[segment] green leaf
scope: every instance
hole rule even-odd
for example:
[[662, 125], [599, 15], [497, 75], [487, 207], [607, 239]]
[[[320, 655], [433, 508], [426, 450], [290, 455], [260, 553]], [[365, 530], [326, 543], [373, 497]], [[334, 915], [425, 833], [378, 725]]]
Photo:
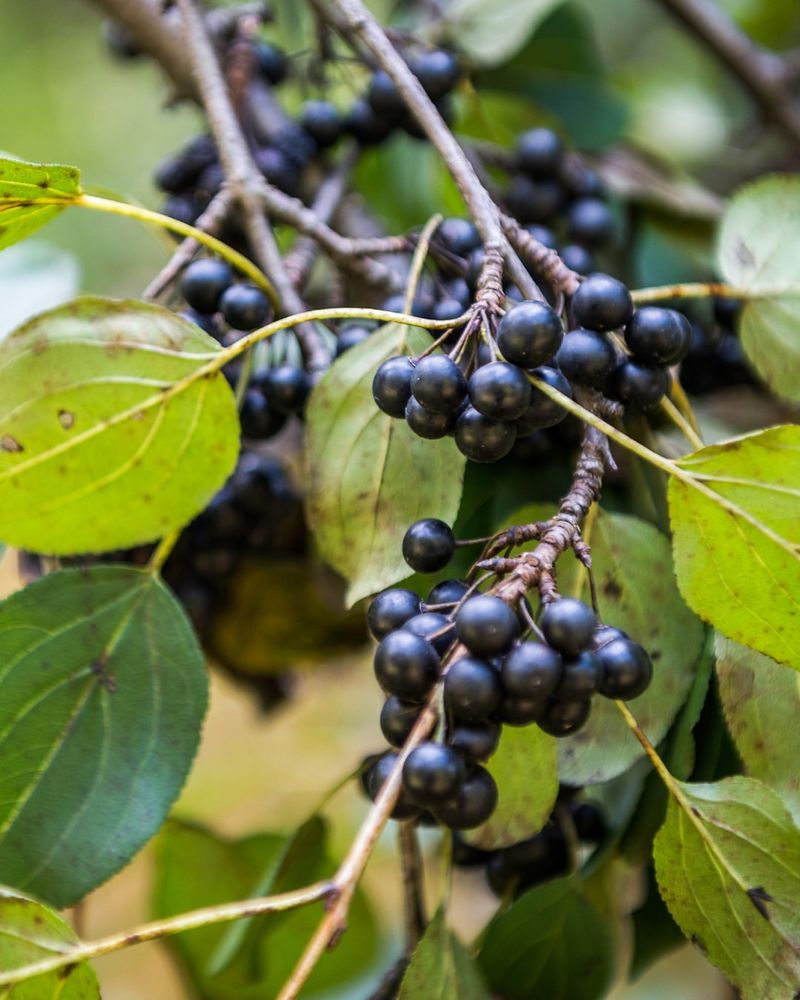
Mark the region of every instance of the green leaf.
[[444, 909], [440, 908], [433, 917], [413, 953], [397, 994], [397, 1000], [482, 1000], [488, 1000], [488, 995], [480, 976], [471, 958], [458, 939], [447, 927]]
[[450, 0], [447, 7], [448, 36], [478, 65], [493, 65], [504, 62], [525, 45], [526, 41], [548, 14], [561, 4], [564, 0], [508, 0], [504, 4], [491, 3], [486, 0]]
[[800, 912], [796, 904], [800, 894], [800, 835], [779, 796], [755, 779], [734, 776], [712, 784], [677, 784], [682, 804], [672, 798], [665, 823], [656, 839], [654, 853], [659, 889], [672, 915], [685, 934], [696, 943], [741, 992], [743, 1000], [792, 1000], [800, 982]]
[[[24, 239], [43, 226], [59, 213], [81, 193], [79, 169], [71, 166], [34, 164], [12, 159], [0, 158], [0, 250]], [[64, 201], [64, 206], [36, 204], [45, 199], [58, 199]]]
[[122, 566], [96, 566], [88, 569], [58, 570], [0, 603], [0, 882], [31, 892], [61, 908], [72, 904], [124, 866], [161, 825], [184, 782], [196, 751], [207, 702], [207, 678], [202, 655], [183, 610], [160, 580], [152, 574]]
[[75, 255], [38, 240], [25, 243], [9, 250], [0, 257], [0, 340], [20, 324], [45, 309], [52, 308], [65, 302], [78, 293], [80, 281], [80, 267]]
[[[670, 546], [667, 538], [649, 523], [628, 515], [612, 513], [600, 509], [588, 536], [601, 615], [605, 623], [621, 628], [648, 650], [654, 665], [653, 681], [647, 691], [633, 702], [632, 711], [653, 742], [658, 743], [664, 737], [688, 694], [704, 638], [701, 622], [689, 611], [675, 587]], [[611, 700], [595, 697], [588, 723], [573, 737], [559, 739], [559, 775], [563, 782], [578, 786], [601, 783], [622, 773], [644, 754]], [[588, 575], [571, 556], [566, 555], [558, 562], [558, 580], [561, 593], [589, 600]], [[509, 523], [522, 524], [551, 517], [553, 509], [540, 505], [515, 512]]]
[[607, 924], [596, 910], [586, 901], [575, 878], [567, 876], [527, 891], [507, 909], [495, 916], [488, 926], [478, 960], [491, 990], [513, 1000], [530, 1000], [535, 997], [550, 1000], [596, 1000], [604, 995], [610, 983], [613, 970], [612, 938]]
[[464, 834], [465, 839], [481, 848], [490, 849], [505, 847], [533, 836], [541, 830], [551, 813], [558, 794], [557, 741], [535, 726], [518, 727], [504, 726], [502, 732], [499, 748], [486, 765], [496, 781], [499, 793], [497, 808], [490, 819], [480, 827]]
[[232, 471], [238, 450], [238, 418], [232, 392], [222, 374], [201, 378], [170, 396], [164, 392], [214, 358], [220, 346], [199, 328], [166, 309], [142, 303], [86, 297], [35, 318], [0, 343], [0, 536], [8, 544], [53, 554], [105, 551], [149, 542], [187, 523], [202, 510]]
[[669, 484], [669, 508], [674, 540], [675, 567], [680, 590], [689, 605], [723, 634], [777, 660], [800, 669], [800, 457], [800, 427], [788, 425], [771, 428], [701, 449], [677, 463], [703, 483], [710, 495], [673, 476]]
[[[0, 970], [8, 971], [64, 951], [79, 942], [72, 928], [59, 914], [37, 901], [0, 887]], [[95, 973], [85, 961], [8, 986], [0, 987], [0, 994], [4, 1000], [100, 1000], [100, 992]]]
[[373, 375], [382, 361], [396, 354], [418, 354], [431, 343], [428, 333], [391, 323], [345, 354], [331, 368], [312, 394], [307, 413], [308, 518], [324, 559], [349, 581], [348, 604], [410, 575], [401, 551], [402, 537], [409, 524], [422, 517], [437, 517], [451, 524], [458, 513], [465, 461], [450, 439], [427, 441], [414, 436], [404, 421], [392, 419], [376, 408], [371, 391]]
[[797, 723], [800, 716], [800, 675], [753, 651], [721, 636], [716, 636], [718, 688], [727, 725], [748, 774], [763, 781], [782, 796], [796, 820], [800, 821], [800, 734]]
[[[154, 906], [157, 917], [171, 916], [194, 908], [255, 896], [265, 884], [270, 892], [289, 891], [330, 875], [335, 867], [326, 848], [327, 823], [317, 818], [302, 826], [293, 839], [270, 833], [255, 834], [236, 841], [223, 838], [207, 829], [170, 820], [157, 840], [157, 868]], [[170, 938], [168, 944], [198, 995], [205, 1000], [264, 1000], [277, 995], [322, 916], [321, 902], [295, 911], [255, 917], [243, 938], [231, 953], [229, 926], [211, 925]], [[367, 971], [378, 955], [377, 927], [363, 894], [357, 891], [348, 919], [349, 930], [335, 950], [326, 953], [313, 973], [304, 996], [318, 997], [337, 987], [353, 984]]]
[[800, 400], [800, 178], [794, 175], [776, 175], [762, 178], [740, 189], [728, 205], [719, 231], [718, 262], [721, 274], [726, 281], [753, 297], [744, 304], [740, 325], [740, 338], [745, 351], [760, 375], [775, 392], [792, 400]]

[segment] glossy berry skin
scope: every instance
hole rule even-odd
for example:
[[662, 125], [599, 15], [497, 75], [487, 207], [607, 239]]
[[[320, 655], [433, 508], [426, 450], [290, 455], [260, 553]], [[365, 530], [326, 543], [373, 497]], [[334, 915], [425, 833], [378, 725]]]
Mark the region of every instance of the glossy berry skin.
[[447, 711], [457, 720], [467, 722], [477, 722], [487, 718], [497, 709], [503, 696], [502, 686], [497, 671], [487, 663], [474, 657], [468, 656], [459, 659], [451, 664], [445, 676], [444, 685], [444, 703]]
[[415, 369], [407, 356], [395, 356], [384, 361], [377, 370], [373, 379], [372, 388], [373, 398], [379, 409], [390, 416], [398, 418], [404, 417], [407, 404], [411, 394], [411, 379]]
[[570, 382], [602, 389], [616, 366], [616, 355], [613, 345], [602, 333], [588, 329], [577, 329], [569, 332], [565, 337], [555, 359], [560, 370]]
[[468, 394], [473, 407], [485, 416], [501, 421], [513, 421], [524, 412], [530, 400], [531, 390], [530, 384], [524, 373], [517, 366], [504, 362], [493, 362], [477, 369], [470, 378], [468, 384]]
[[403, 628], [429, 641], [440, 656], [444, 654], [452, 643], [454, 638], [453, 624], [447, 616], [434, 612], [423, 612], [413, 617], [403, 624]]
[[455, 539], [451, 528], [444, 522], [435, 518], [426, 518], [416, 522], [407, 529], [402, 544], [402, 553], [409, 566], [417, 572], [428, 573], [436, 572], [445, 567], [452, 558], [455, 551]]
[[574, 657], [564, 660], [559, 684], [555, 691], [554, 696], [558, 701], [573, 701], [586, 699], [599, 690], [602, 683], [604, 674], [602, 662], [596, 653], [589, 651], [583, 651]]
[[497, 723], [486, 720], [482, 721], [468, 724], [459, 722], [450, 732], [448, 738], [448, 745], [469, 760], [475, 762], [485, 761], [495, 752], [499, 743], [501, 728]]
[[286, 421], [285, 415], [277, 412], [273, 409], [258, 388], [249, 388], [246, 392], [239, 414], [242, 436], [247, 439], [256, 440], [265, 440], [272, 437], [282, 429]]
[[437, 229], [434, 238], [453, 254], [462, 257], [466, 257], [474, 250], [481, 246], [481, 237], [475, 225], [467, 219], [452, 217], [443, 220]]
[[220, 298], [219, 307], [227, 324], [237, 330], [250, 331], [266, 324], [271, 316], [271, 309], [269, 301], [263, 291], [255, 286], [246, 284], [234, 284], [227, 288]]
[[401, 627], [410, 619], [421, 612], [421, 603], [419, 598], [413, 591], [403, 588], [389, 588], [378, 594], [371, 603], [367, 611], [367, 624], [370, 632], [376, 639], [381, 640], [391, 632]]
[[642, 646], [626, 638], [615, 639], [601, 647], [596, 654], [602, 665], [604, 672], [600, 692], [607, 697], [625, 700], [634, 699], [643, 693], [651, 682], [653, 670], [651, 659]]
[[324, 100], [310, 100], [303, 105], [300, 115], [300, 123], [302, 127], [314, 141], [318, 148], [327, 148], [335, 144], [341, 135], [343, 124], [341, 116], [334, 104]]
[[605, 274], [596, 273], [589, 276], [581, 283], [573, 296], [571, 304], [571, 311], [574, 321], [581, 326], [602, 332], [619, 329], [627, 324], [633, 315], [633, 304], [630, 293], [624, 284], [617, 279]]
[[548, 179], [536, 180], [522, 174], [513, 176], [506, 193], [506, 201], [512, 214], [522, 223], [548, 223], [560, 209], [564, 199], [564, 191], [557, 181]]
[[432, 309], [432, 318], [439, 321], [456, 320], [464, 313], [465, 308], [460, 301], [452, 298], [446, 298], [437, 302]]
[[420, 705], [406, 703], [394, 696], [390, 696], [385, 702], [380, 713], [380, 726], [383, 734], [389, 744], [396, 747], [401, 747], [405, 742], [422, 710]]
[[628, 634], [617, 628], [606, 625], [601, 625], [594, 631], [591, 643], [589, 648], [596, 652], [605, 645], [617, 639], [628, 639]]
[[433, 646], [423, 638], [403, 629], [399, 629], [386, 636], [379, 645], [374, 658], [374, 668], [376, 677], [383, 690], [406, 701], [417, 701], [426, 698], [438, 675], [439, 658]]
[[585, 197], [573, 202], [567, 212], [567, 229], [569, 241], [591, 248], [601, 247], [612, 242], [615, 236], [616, 228], [612, 212], [603, 200], [593, 197]]
[[540, 728], [547, 733], [555, 737], [562, 737], [570, 735], [579, 730], [588, 719], [591, 709], [590, 700], [577, 700], [575, 701], [559, 701], [551, 703], [538, 721]]
[[513, 610], [503, 601], [495, 596], [480, 594], [468, 599], [459, 609], [455, 617], [456, 635], [460, 639], [476, 657], [491, 657], [505, 652], [516, 639], [520, 629], [519, 621]]
[[507, 455], [513, 447], [516, 436], [516, 429], [511, 423], [495, 420], [485, 416], [469, 405], [458, 417], [454, 433], [455, 442], [460, 452], [472, 461], [478, 463], [489, 463], [497, 461]]
[[423, 358], [417, 363], [411, 381], [411, 393], [419, 403], [431, 411], [448, 413], [457, 409], [463, 402], [467, 388], [465, 377], [456, 363], [446, 355], [434, 354]]
[[[518, 433], [524, 435], [536, 430], [554, 426], [565, 419], [567, 412], [559, 403], [551, 399], [534, 385], [532, 385], [530, 402], [517, 422]], [[566, 377], [557, 369], [550, 367], [541, 367], [533, 370], [532, 375], [560, 392], [569, 399], [573, 398], [572, 388]]]
[[607, 391], [609, 396], [636, 407], [644, 412], [649, 412], [657, 408], [667, 391], [669, 383], [669, 377], [665, 368], [640, 363], [630, 357], [618, 366], [611, 377]]
[[294, 365], [286, 364], [267, 371], [264, 388], [266, 397], [271, 406], [278, 412], [286, 414], [298, 413], [302, 410], [311, 388], [309, 377], [303, 369]]
[[[372, 763], [366, 777], [365, 782], [369, 796], [375, 802], [383, 785], [396, 764], [399, 754], [393, 750], [383, 754]], [[405, 789], [401, 786], [400, 794], [391, 815], [393, 819], [399, 820], [416, 818], [419, 814], [419, 808], [412, 802]]]
[[448, 747], [432, 741], [425, 741], [411, 751], [403, 767], [403, 788], [411, 799], [420, 806], [427, 808], [435, 807], [451, 799], [459, 793], [466, 776], [466, 768], [460, 755]]
[[684, 358], [690, 347], [692, 335], [691, 326], [686, 317], [674, 310], [653, 306], [643, 306], [635, 311], [626, 328], [625, 337], [626, 343], [638, 361], [655, 365], [676, 363]]
[[446, 827], [456, 830], [471, 829], [479, 826], [490, 817], [497, 805], [498, 793], [496, 784], [490, 773], [479, 765], [474, 765], [468, 773], [457, 796], [445, 804], [438, 806], [435, 810], [436, 817]]
[[526, 369], [533, 369], [547, 362], [559, 350], [563, 337], [563, 331], [559, 317], [553, 309], [545, 303], [530, 301], [524, 301], [510, 309], [501, 319], [497, 331], [497, 341], [500, 351], [505, 359], [513, 364]]
[[592, 609], [576, 598], [561, 598], [547, 606], [542, 617], [541, 626], [547, 643], [565, 656], [575, 656], [589, 647], [596, 624], [596, 618]]
[[189, 306], [200, 313], [209, 314], [216, 312], [222, 295], [234, 280], [231, 267], [225, 261], [210, 259], [197, 259], [187, 267], [183, 274], [180, 284], [181, 293]]
[[458, 603], [464, 596], [468, 590], [468, 586], [464, 581], [458, 580], [445, 580], [435, 585], [428, 595], [425, 601], [426, 606], [448, 605]]
[[513, 648], [503, 661], [501, 672], [503, 686], [509, 695], [520, 698], [546, 700], [555, 690], [561, 680], [562, 660], [560, 654], [550, 647], [540, 642], [523, 642]]
[[431, 440], [443, 438], [451, 434], [454, 430], [458, 414], [454, 411], [448, 413], [434, 412], [424, 407], [412, 396], [406, 404], [405, 413], [406, 422], [412, 431], [420, 438]]
[[460, 76], [460, 68], [457, 58], [451, 53], [441, 49], [435, 49], [416, 56], [410, 63], [411, 70], [417, 77], [428, 95], [433, 98], [442, 97], [454, 87]]
[[404, 101], [393, 81], [384, 70], [377, 70], [371, 78], [367, 94], [367, 99], [370, 106], [376, 113], [399, 116], [405, 107]]
[[563, 144], [557, 133], [547, 128], [534, 128], [522, 133], [517, 141], [516, 152], [518, 164], [521, 170], [535, 177], [544, 177], [553, 176], [558, 173], [563, 157]]

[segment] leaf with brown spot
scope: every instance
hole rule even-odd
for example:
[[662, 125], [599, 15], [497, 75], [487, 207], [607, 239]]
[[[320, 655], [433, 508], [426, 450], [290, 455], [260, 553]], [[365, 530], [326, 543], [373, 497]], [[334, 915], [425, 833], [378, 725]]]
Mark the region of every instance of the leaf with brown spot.
[[[80, 173], [76, 167], [51, 164], [36, 164], [0, 157], [0, 250], [24, 239], [50, 221], [81, 194]], [[62, 202], [62, 204], [43, 204], [45, 200]]]
[[[69, 923], [59, 914], [37, 901], [0, 886], [0, 970], [7, 972], [42, 959], [51, 957], [78, 943], [78, 939]], [[100, 1000], [100, 990], [95, 974], [86, 961], [65, 966], [53, 972], [38, 976], [10, 986], [0, 987], [0, 994], [4, 1000]]]
[[743, 1000], [790, 1000], [800, 982], [800, 861], [800, 833], [778, 795], [754, 778], [732, 777], [710, 784], [677, 784], [677, 794], [670, 799], [666, 821], [655, 839], [654, 854], [659, 890], [672, 915], [687, 937], [701, 939], [708, 958], [740, 989]]
[[[233, 469], [238, 451], [238, 417], [233, 395], [223, 375], [184, 382], [220, 352], [220, 346], [203, 331], [164, 308], [143, 303], [86, 297], [37, 316], [0, 343], [0, 539], [12, 545], [56, 555], [106, 551], [150, 542], [187, 523], [205, 507]], [[165, 393], [183, 382], [181, 391]]]
[[306, 457], [309, 480], [307, 496], [308, 519], [324, 559], [349, 581], [348, 604], [406, 578], [411, 573], [401, 554], [401, 541], [408, 526], [417, 519], [434, 516], [452, 524], [459, 510], [465, 461], [450, 438], [428, 442], [414, 435], [403, 420], [392, 419], [377, 408], [371, 390], [373, 376], [381, 362], [396, 354], [416, 355], [432, 343], [429, 335], [418, 329], [389, 324], [343, 355], [327, 373], [312, 394], [307, 413]]

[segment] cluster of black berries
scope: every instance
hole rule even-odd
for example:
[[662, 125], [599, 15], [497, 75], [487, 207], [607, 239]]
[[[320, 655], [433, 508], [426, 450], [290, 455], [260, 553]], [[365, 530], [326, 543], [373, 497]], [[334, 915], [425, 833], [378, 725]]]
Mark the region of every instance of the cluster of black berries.
[[751, 367], [748, 363], [738, 335], [738, 331], [742, 305], [741, 301], [725, 298], [716, 298], [713, 303], [712, 322], [703, 317], [699, 321], [692, 313], [692, 344], [681, 370], [681, 382], [686, 390], [696, 396], [733, 386], [748, 385], [758, 385], [758, 381]]
[[[180, 291], [188, 307], [181, 315], [227, 345], [236, 340], [244, 333], [265, 325], [272, 316], [271, 304], [262, 290], [250, 284], [235, 282], [232, 270], [224, 261], [203, 258], [195, 260], [185, 269], [180, 284]], [[284, 426], [288, 416], [302, 412], [311, 388], [310, 378], [301, 366], [285, 363], [278, 366], [259, 369], [252, 373], [240, 410], [242, 433], [247, 440], [263, 440], [273, 436]], [[239, 366], [235, 364], [228, 374], [232, 379], [238, 378]]]
[[[605, 274], [593, 274], [583, 280], [570, 302], [570, 318], [575, 327], [565, 333], [559, 315], [547, 303], [532, 301], [517, 302], [501, 319], [488, 353], [460, 354], [457, 346], [450, 354], [434, 353], [415, 359], [401, 355], [382, 362], [373, 379], [373, 395], [378, 408], [393, 417], [404, 418], [417, 436], [432, 439], [452, 435], [459, 450], [473, 462], [493, 462], [509, 454], [518, 437], [555, 425], [565, 417], [565, 410], [531, 383], [531, 375], [572, 399], [573, 386], [591, 387], [614, 399], [647, 412], [657, 406], [669, 387], [667, 366], [683, 360], [691, 343], [691, 326], [683, 315], [673, 310], [650, 306], [634, 310], [629, 291], [622, 282]], [[610, 334], [623, 330], [629, 356]]]
[[559, 793], [560, 806], [537, 835], [501, 849], [486, 851], [468, 844], [458, 834], [454, 834], [453, 847], [453, 862], [456, 867], [470, 869], [482, 867], [489, 886], [498, 897], [505, 898], [510, 894], [516, 897], [539, 884], [567, 873], [570, 869], [570, 839], [562, 820], [562, 810], [566, 811], [578, 842], [583, 846], [594, 847], [603, 841], [607, 834], [607, 824], [601, 808], [595, 802], [574, 800], [574, 790], [562, 788]]
[[616, 237], [616, 225], [612, 211], [607, 202], [603, 184], [596, 172], [572, 159], [566, 153], [561, 139], [552, 129], [534, 128], [519, 135], [512, 159], [512, 170], [504, 195], [505, 204], [509, 212], [545, 246], [557, 250], [567, 266], [581, 274], [586, 274], [596, 269], [595, 254], [611, 245]]
[[[387, 696], [381, 715], [381, 730], [391, 746], [402, 747], [442, 672], [445, 728], [443, 742], [427, 741], [414, 748], [404, 764], [402, 791], [393, 816], [410, 819], [429, 812], [438, 823], [455, 830], [477, 827], [490, 816], [497, 802], [497, 789], [491, 775], [482, 765], [497, 748], [502, 725], [536, 724], [553, 736], [567, 736], [577, 731], [588, 719], [592, 694], [631, 700], [646, 690], [652, 675], [652, 664], [645, 650], [619, 630], [599, 625], [592, 610], [577, 599], [563, 598], [547, 605], [541, 619], [541, 638], [526, 638], [526, 616], [494, 595], [475, 592], [463, 581], [449, 580], [435, 586], [424, 602], [409, 589], [393, 588], [380, 593], [370, 605], [367, 617], [370, 632], [379, 641], [374, 660], [375, 676]], [[446, 567], [457, 546], [450, 527], [436, 519], [423, 519], [410, 527], [403, 540], [403, 554], [410, 567], [417, 572], [436, 572]], [[364, 785], [374, 799], [398, 755], [391, 750], [370, 762]], [[444, 666], [446, 657], [457, 642], [468, 652]]]

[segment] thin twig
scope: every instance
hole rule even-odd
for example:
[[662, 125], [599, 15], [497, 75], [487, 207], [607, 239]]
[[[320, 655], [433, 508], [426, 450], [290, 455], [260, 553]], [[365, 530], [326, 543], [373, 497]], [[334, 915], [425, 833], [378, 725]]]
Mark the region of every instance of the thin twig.
[[410, 955], [424, 931], [426, 924], [423, 896], [423, 873], [421, 856], [413, 822], [403, 822], [398, 824], [398, 841], [403, 883], [406, 944], [406, 953]]

